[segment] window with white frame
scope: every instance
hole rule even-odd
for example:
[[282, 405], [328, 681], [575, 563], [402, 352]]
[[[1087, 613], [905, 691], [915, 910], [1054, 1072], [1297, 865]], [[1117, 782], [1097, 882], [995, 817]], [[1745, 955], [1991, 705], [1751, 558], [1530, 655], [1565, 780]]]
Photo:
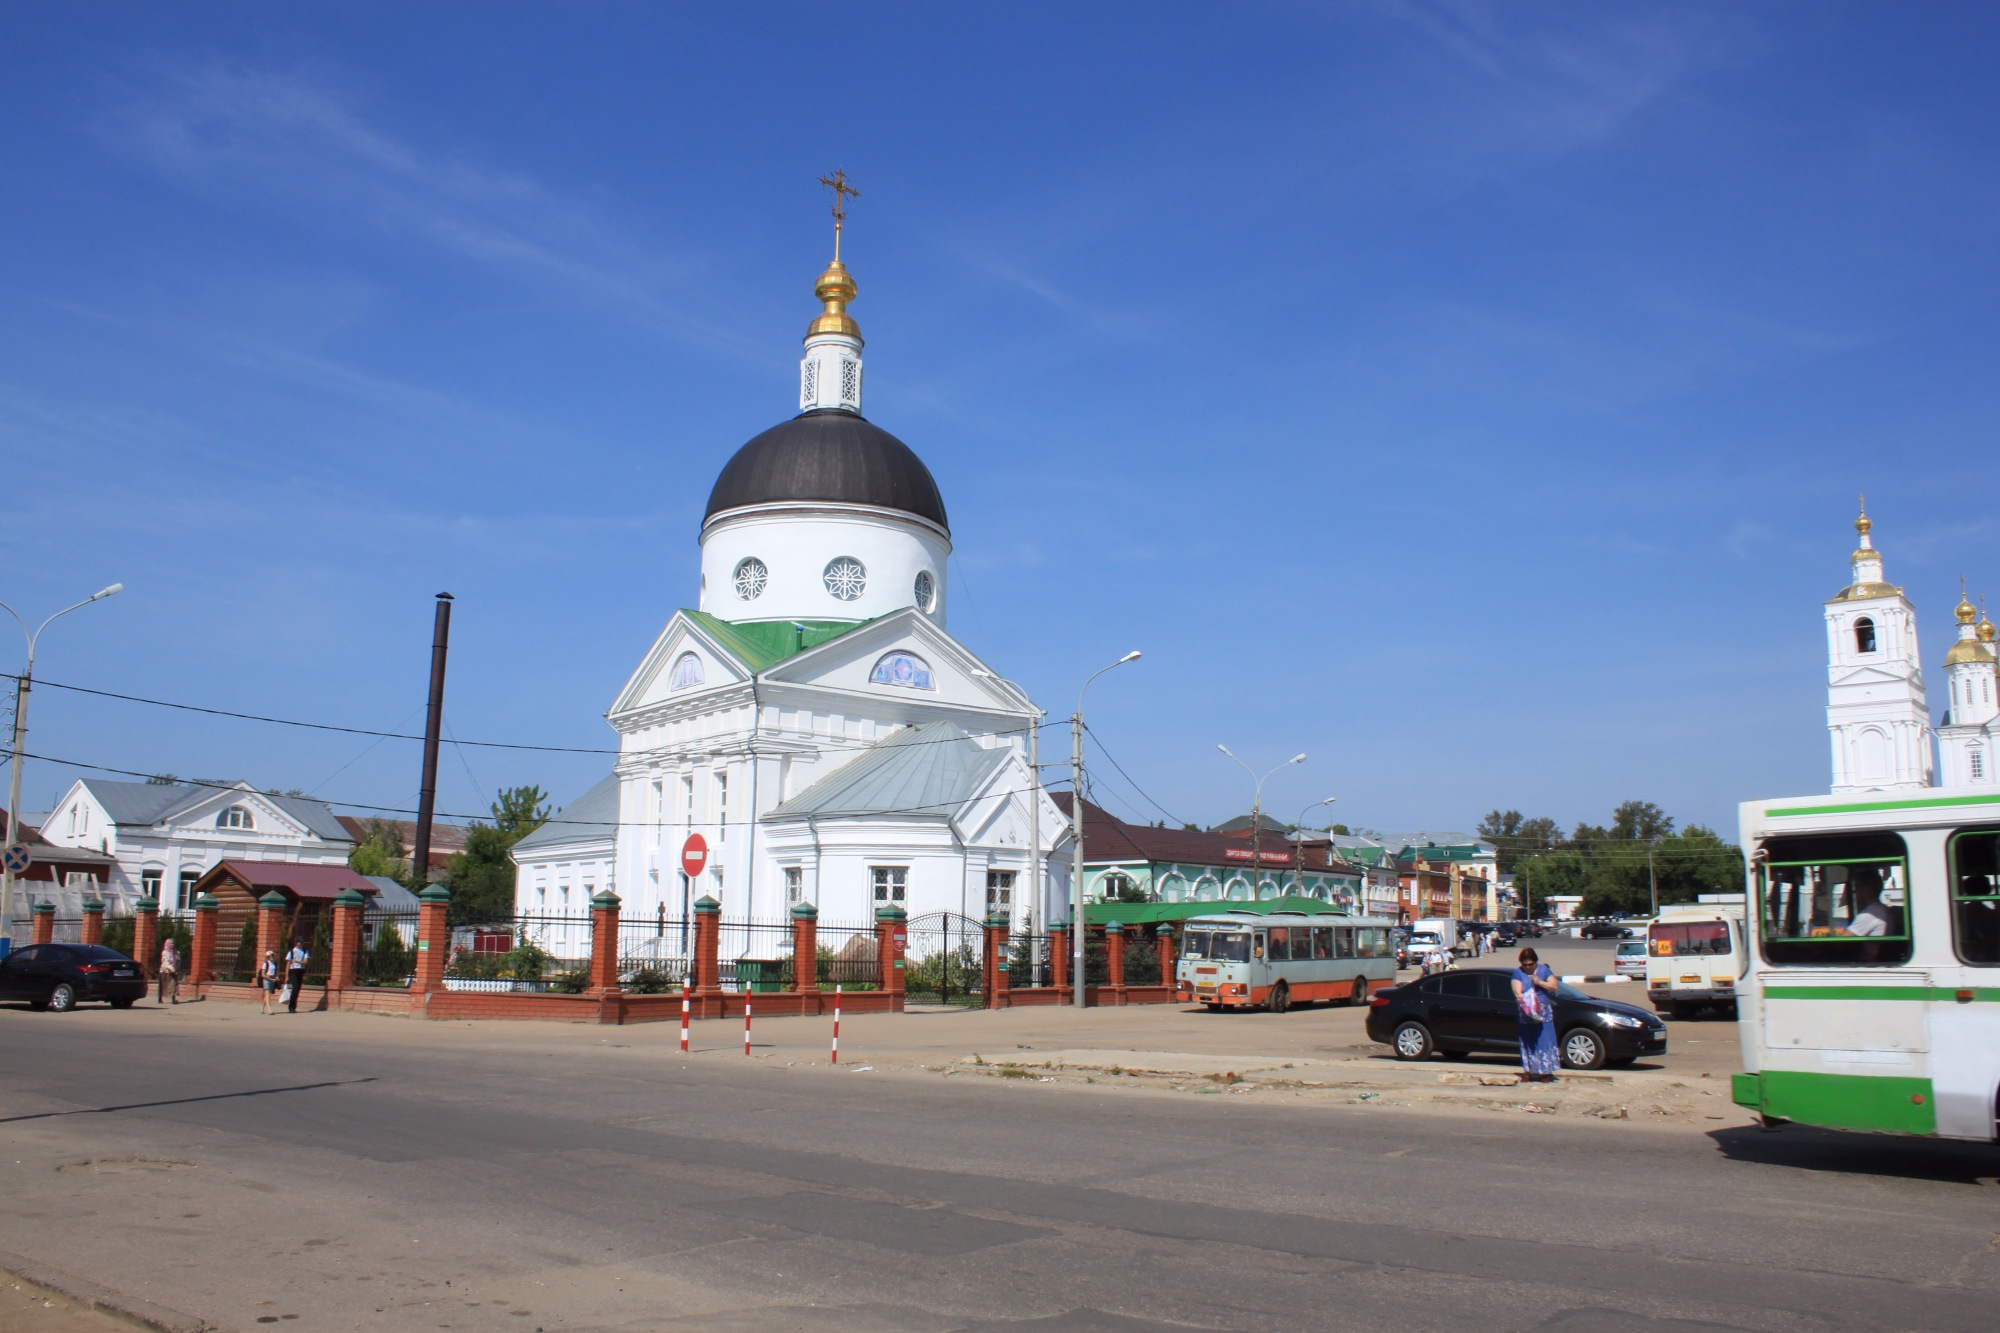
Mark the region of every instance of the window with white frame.
[[897, 905], [905, 902], [907, 893], [908, 866], [876, 866], [871, 868], [874, 901], [881, 905]]
[[233, 805], [220, 812], [215, 822], [217, 828], [246, 830], [255, 828], [251, 813], [245, 806]]
[[1015, 875], [1014, 871], [988, 870], [986, 874], [986, 908], [989, 914], [1008, 912], [1011, 908], [1011, 901]]
[[156, 868], [141, 870], [142, 895], [158, 903], [162, 894], [164, 871]]
[[686, 774], [681, 777], [682, 816], [681, 822], [685, 825], [692, 825], [695, 817], [695, 786], [693, 774]]
[[1983, 750], [1976, 745], [1969, 748], [1968, 752], [1970, 776], [1974, 781], [1983, 781], [1984, 775]]
[[650, 805], [649, 818], [656, 822], [663, 820], [665, 805], [664, 780], [656, 779], [650, 783]]
[[176, 905], [179, 910], [189, 910], [196, 895], [196, 887], [202, 872], [185, 868], [180, 873]]
[[721, 826], [726, 826], [728, 819], [728, 776], [726, 771], [719, 770], [714, 774], [715, 794], [715, 822]]
[[790, 866], [784, 868], [784, 881], [787, 906], [794, 906], [804, 901], [803, 890], [803, 867]]

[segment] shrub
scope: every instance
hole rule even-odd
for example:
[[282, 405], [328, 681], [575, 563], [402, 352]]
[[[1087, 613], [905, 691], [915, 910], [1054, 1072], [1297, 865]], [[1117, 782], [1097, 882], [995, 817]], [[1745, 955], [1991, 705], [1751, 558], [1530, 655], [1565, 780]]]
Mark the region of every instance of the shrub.
[[624, 989], [630, 993], [643, 995], [672, 993], [676, 988], [675, 982], [663, 971], [649, 966], [639, 968], [623, 981]]
[[580, 994], [587, 990], [590, 980], [588, 968], [576, 968], [560, 973], [549, 981], [549, 989], [557, 993], [568, 994]]

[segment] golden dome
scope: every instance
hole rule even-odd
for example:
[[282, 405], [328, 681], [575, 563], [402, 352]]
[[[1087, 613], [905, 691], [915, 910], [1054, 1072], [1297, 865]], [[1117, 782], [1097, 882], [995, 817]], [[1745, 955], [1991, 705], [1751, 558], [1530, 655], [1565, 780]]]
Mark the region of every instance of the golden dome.
[[1995, 626], [1982, 615], [1981, 619], [1977, 627], [1977, 634], [1980, 641], [1990, 645], [1994, 643], [1996, 635]]
[[807, 338], [824, 334], [842, 334], [859, 338], [860, 330], [855, 320], [846, 313], [846, 305], [856, 297], [856, 285], [840, 259], [835, 259], [820, 276], [815, 287], [815, 296], [824, 303], [824, 313], [814, 319], [808, 329]]
[[1865, 538], [1872, 530], [1872, 522], [1866, 515], [1864, 510], [1855, 521], [1854, 525], [1856, 532]]
[[1996, 659], [1995, 649], [1989, 643], [1974, 639], [1966, 639], [1955, 643], [1945, 659], [1944, 666], [1949, 667], [1970, 663], [1994, 663]]
[[1961, 600], [1955, 609], [1955, 617], [1958, 624], [1963, 625], [1973, 625], [1978, 617], [1978, 612], [1962, 592]]

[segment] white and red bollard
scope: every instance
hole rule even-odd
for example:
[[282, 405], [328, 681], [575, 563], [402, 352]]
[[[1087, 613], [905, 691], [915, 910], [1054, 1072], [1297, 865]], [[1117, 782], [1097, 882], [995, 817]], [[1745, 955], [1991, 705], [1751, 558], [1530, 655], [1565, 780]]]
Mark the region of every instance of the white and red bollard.
[[748, 1057], [751, 1053], [751, 1029], [752, 1007], [751, 1002], [746, 998], [745, 1004], [744, 1053]]
[[680, 1042], [680, 1049], [682, 1053], [689, 1053], [689, 1027], [690, 1005], [688, 994], [684, 987], [681, 1011]]
[[838, 1064], [839, 1046], [839, 1035], [842, 991], [841, 985], [837, 982], [835, 994], [836, 998], [833, 1019], [831, 1057], [830, 1063]]

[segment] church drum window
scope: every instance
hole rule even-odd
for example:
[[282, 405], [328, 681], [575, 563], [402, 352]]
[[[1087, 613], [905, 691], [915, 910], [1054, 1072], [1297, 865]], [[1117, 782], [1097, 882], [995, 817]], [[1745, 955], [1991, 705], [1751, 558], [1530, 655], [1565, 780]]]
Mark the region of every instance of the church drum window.
[[902, 905], [906, 900], [907, 892], [908, 866], [873, 866], [871, 870], [874, 901], [879, 905]]
[[1875, 624], [1871, 618], [1863, 617], [1855, 622], [1854, 629], [1855, 644], [1857, 653], [1866, 654], [1875, 652], [1877, 648], [1877, 637]]
[[802, 410], [810, 410], [817, 405], [818, 393], [818, 361], [809, 357], [804, 363], [800, 404]]
[[843, 404], [858, 407], [860, 395], [859, 386], [860, 366], [858, 361], [851, 359], [843, 359], [841, 363], [841, 400]]
[[869, 677], [871, 683], [926, 690], [935, 689], [931, 669], [923, 659], [911, 653], [899, 650], [886, 654], [876, 663]]
[[705, 674], [701, 658], [693, 652], [682, 653], [675, 663], [669, 680], [669, 690], [676, 691], [704, 684]]
[[827, 563], [823, 575], [823, 582], [828, 592], [838, 600], [851, 602], [859, 599], [866, 590], [866, 569], [860, 561], [850, 556], [841, 556]]
[[744, 601], [755, 600], [765, 590], [768, 579], [768, 570], [761, 560], [750, 556], [739, 562], [734, 571], [734, 585], [737, 596]]

